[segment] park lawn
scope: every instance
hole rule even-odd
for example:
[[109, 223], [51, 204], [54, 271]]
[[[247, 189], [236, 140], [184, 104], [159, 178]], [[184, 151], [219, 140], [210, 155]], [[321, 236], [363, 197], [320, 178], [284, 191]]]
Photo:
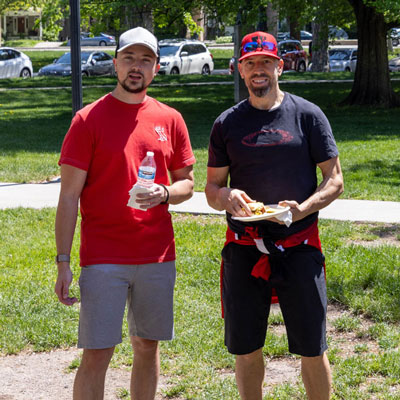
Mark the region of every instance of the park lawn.
[[[302, 96], [319, 105], [329, 118], [339, 149], [345, 181], [345, 191], [342, 198], [400, 201], [400, 191], [394, 189], [400, 186], [400, 165], [398, 156], [400, 149], [400, 108], [386, 110], [367, 107], [351, 107], [337, 105], [344, 99], [351, 89], [351, 83], [292, 83], [283, 81], [281, 85], [283, 90]], [[19, 91], [7, 90], [0, 93], [0, 181], [17, 182], [37, 182], [51, 179], [60, 173], [57, 163], [63, 138], [69, 126], [71, 118], [71, 90], [58, 88], [53, 90], [37, 89]], [[201, 191], [205, 188], [208, 139], [213, 122], [222, 111], [233, 105], [233, 86], [223, 81], [219, 84], [194, 86], [186, 85], [158, 86], [150, 87], [149, 94], [177, 109], [181, 112], [188, 126], [197, 162], [194, 168], [195, 174], [195, 191]], [[110, 78], [104, 77], [110, 80], [110, 87], [85, 87], [83, 92], [85, 105], [91, 102], [113, 89]], [[195, 76], [189, 77], [167, 77], [173, 82], [180, 78], [185, 78], [182, 82], [193, 83]], [[400, 93], [400, 81], [392, 81], [396, 91]]]
[[[321, 220], [320, 230], [327, 266], [328, 300], [344, 305], [343, 312], [335, 322], [335, 334], [328, 337], [330, 348], [328, 354], [333, 367], [335, 392], [333, 400], [386, 399], [398, 399], [400, 395], [400, 325], [400, 310], [399, 247], [377, 241], [389, 227], [382, 224], [356, 224], [349, 222]], [[220, 316], [219, 282], [220, 252], [224, 241], [225, 221], [223, 216], [201, 216], [173, 214], [177, 248], [177, 282], [175, 296], [175, 339], [162, 344], [161, 370], [168, 378], [168, 388], [165, 394], [171, 397], [178, 396], [183, 399], [238, 399], [233, 376], [234, 358], [228, 354], [223, 344], [223, 322]], [[79, 306], [66, 307], [58, 302], [53, 291], [56, 275], [54, 261], [54, 227], [55, 209], [12, 209], [0, 211], [0, 354], [16, 354], [22, 351], [49, 351], [56, 348], [76, 346]], [[271, 317], [271, 327], [263, 350], [266, 358], [289, 358], [286, 335], [279, 328], [282, 324], [282, 318], [280, 314]], [[265, 399], [305, 399], [303, 385], [286, 384], [271, 387]], [[131, 364], [131, 353], [126, 323], [124, 324], [123, 343], [117, 347], [112, 364], [117, 367]], [[79, 235], [77, 231], [72, 250], [73, 269], [75, 277], [71, 292], [79, 297], [77, 282], [79, 271], [77, 264]], [[343, 352], [340, 333], [364, 339], [362, 345], [357, 341]], [[400, 225], [391, 225], [392, 237], [400, 239]], [[369, 316], [368, 324], [364, 324], [365, 316]], [[77, 361], [71, 364], [72, 369], [78, 365]]]

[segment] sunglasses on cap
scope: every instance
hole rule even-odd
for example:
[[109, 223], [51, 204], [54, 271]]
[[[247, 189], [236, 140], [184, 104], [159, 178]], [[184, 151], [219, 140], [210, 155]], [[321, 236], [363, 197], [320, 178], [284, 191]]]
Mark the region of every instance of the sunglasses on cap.
[[264, 41], [260, 43], [254, 42], [249, 42], [244, 45], [242, 51], [245, 53], [251, 52], [260, 49], [268, 51], [275, 52], [277, 48], [276, 47], [275, 43]]

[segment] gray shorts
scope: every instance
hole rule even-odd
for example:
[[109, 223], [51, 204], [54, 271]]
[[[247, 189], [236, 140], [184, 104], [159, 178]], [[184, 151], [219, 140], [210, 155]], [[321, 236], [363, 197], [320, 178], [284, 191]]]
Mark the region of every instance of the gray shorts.
[[95, 349], [110, 348], [122, 342], [122, 325], [126, 302], [128, 306], [128, 323], [130, 336], [137, 336], [152, 340], [171, 340], [173, 336], [173, 295], [176, 275], [175, 260], [170, 262], [139, 265], [125, 265], [105, 264], [91, 265], [82, 268], [79, 281], [81, 297], [78, 348]]

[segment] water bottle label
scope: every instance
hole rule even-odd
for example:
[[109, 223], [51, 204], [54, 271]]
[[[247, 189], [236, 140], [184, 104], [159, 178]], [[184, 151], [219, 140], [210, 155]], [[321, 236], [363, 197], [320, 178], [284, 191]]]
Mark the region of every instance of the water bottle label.
[[147, 171], [141, 168], [140, 170], [139, 168], [138, 174], [139, 178], [149, 180], [154, 180], [155, 176], [155, 171], [151, 171], [147, 170]]

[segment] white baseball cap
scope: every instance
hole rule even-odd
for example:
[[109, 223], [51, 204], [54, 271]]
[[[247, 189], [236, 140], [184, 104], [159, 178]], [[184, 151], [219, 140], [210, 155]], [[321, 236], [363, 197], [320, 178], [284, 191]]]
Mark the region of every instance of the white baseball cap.
[[136, 44], [145, 46], [151, 50], [158, 58], [159, 56], [159, 50], [157, 38], [149, 31], [147, 29], [140, 27], [136, 27], [125, 32], [120, 36], [118, 45], [117, 52], [119, 52], [132, 45]]

